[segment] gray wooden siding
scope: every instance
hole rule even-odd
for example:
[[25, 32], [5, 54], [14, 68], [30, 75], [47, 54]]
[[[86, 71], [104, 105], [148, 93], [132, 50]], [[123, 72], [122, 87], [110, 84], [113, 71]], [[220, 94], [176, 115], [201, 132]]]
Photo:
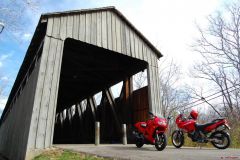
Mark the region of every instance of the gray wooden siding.
[[161, 97], [160, 98], [159, 88], [160, 90], [159, 83], [158, 70], [159, 69], [154, 66], [149, 65], [147, 69], [148, 80], [148, 84], [149, 90], [148, 88], [149, 104], [149, 108], [151, 112], [156, 113], [162, 114], [161, 111], [160, 99]]
[[[35, 149], [41, 149], [51, 147], [53, 138], [55, 116], [57, 101], [59, 80], [64, 42], [66, 38], [72, 38], [118, 52], [125, 55], [143, 60], [148, 62], [148, 74], [149, 94], [150, 110], [154, 112], [160, 112], [160, 107], [159, 82], [157, 64], [157, 56], [154, 52], [141, 38], [135, 31], [113, 12], [109, 11], [98, 11], [100, 12], [72, 14], [50, 17], [47, 20], [48, 25], [43, 48], [42, 55], [37, 66], [34, 70], [22, 92], [22, 93], [12, 107], [12, 109], [7, 118], [2, 124], [0, 128], [0, 135], [6, 135], [4, 136], [0, 136], [0, 152], [5, 154], [13, 159], [23, 159], [26, 152], [26, 147], [29, 152]], [[21, 130], [20, 128], [15, 126], [21, 126]]]
[[[153, 50], [145, 43], [137, 33], [132, 30], [130, 26], [129, 26], [118, 16], [114, 12], [108, 11], [99, 11], [101, 12], [86, 13], [66, 15], [52, 17], [48, 18], [48, 24], [47, 35], [51, 37], [58, 38], [64, 41], [67, 38], [71, 38], [75, 39], [105, 48], [111, 50], [136, 58], [147, 61], [149, 64], [153, 65], [151, 58], [151, 54], [155, 54]], [[156, 58], [158, 56], [153, 56]]]
[[25, 156], [28, 138], [29, 128], [31, 119], [33, 102], [34, 102], [34, 94], [36, 87], [37, 77], [38, 73], [39, 63], [37, 65], [30, 76], [25, 86], [22, 90], [20, 94], [17, 98], [15, 102], [12, 104], [11, 109], [6, 120], [5, 120], [0, 129], [0, 153], [4, 153], [4, 155], [10, 159], [18, 160], [22, 160]]
[[99, 12], [75, 14], [58, 16], [48, 18], [47, 34], [45, 40], [42, 57], [41, 58], [41, 63], [34, 106], [29, 138], [28, 147], [29, 150], [36, 148], [38, 149], [50, 147], [52, 143], [52, 139], [56, 107], [58, 88], [59, 82], [55, 83], [56, 79], [59, 81], [64, 39], [68, 38], [72, 38], [118, 52], [125, 55], [143, 60], [148, 62], [149, 91], [150, 109], [154, 112], [160, 112], [160, 97], [158, 93], [158, 82], [157, 57], [150, 47], [128, 26], [115, 13], [108, 11], [103, 11]]
[[[31, 124], [30, 133], [28, 144], [28, 150], [35, 149], [47, 148], [51, 146], [52, 142], [52, 136], [54, 128], [55, 115], [57, 99], [58, 91], [58, 87], [60, 75], [61, 64], [63, 49], [63, 41], [53, 38], [46, 36], [43, 49], [43, 53], [41, 59], [41, 63], [38, 80], [35, 100], [34, 105], [32, 120]], [[55, 27], [53, 24], [53, 31]]]

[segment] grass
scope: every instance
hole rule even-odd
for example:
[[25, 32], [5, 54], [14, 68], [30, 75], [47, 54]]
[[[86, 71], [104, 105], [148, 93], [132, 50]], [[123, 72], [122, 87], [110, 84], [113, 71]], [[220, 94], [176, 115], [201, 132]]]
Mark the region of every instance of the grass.
[[38, 156], [33, 159], [34, 160], [105, 160], [104, 158], [93, 156], [91, 156], [79, 153], [76, 153], [69, 151], [58, 149], [53, 149], [48, 151], [47, 151]]

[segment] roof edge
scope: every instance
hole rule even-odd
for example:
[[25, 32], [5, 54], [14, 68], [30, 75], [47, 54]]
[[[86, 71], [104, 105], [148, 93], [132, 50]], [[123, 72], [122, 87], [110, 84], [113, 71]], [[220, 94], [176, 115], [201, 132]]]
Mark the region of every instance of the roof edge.
[[115, 6], [106, 6], [108, 7], [92, 8], [88, 9], [74, 10], [59, 12], [45, 13], [41, 15], [41, 19], [43, 19], [49, 17], [56, 16], [62, 14], [68, 14], [85, 13], [90, 12], [107, 11], [113, 11], [115, 13], [124, 21], [134, 30], [153, 51], [157, 54], [158, 58], [161, 58], [163, 56], [161, 52], [143, 35], [126, 17], [118, 10], [117, 10]]
[[53, 12], [43, 13], [42, 16], [43, 17], [53, 16], [61, 14], [72, 14], [84, 12], [95, 12], [100, 11], [111, 10], [116, 9], [115, 6], [106, 6], [108, 7], [93, 8], [87, 9], [73, 10], [58, 12]]

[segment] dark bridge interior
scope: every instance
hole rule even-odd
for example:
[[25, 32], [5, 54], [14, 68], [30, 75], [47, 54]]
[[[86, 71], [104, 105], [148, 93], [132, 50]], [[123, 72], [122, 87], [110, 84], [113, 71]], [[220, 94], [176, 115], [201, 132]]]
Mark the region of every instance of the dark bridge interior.
[[[147, 87], [141, 89], [136, 91], [132, 92], [132, 87], [131, 76], [147, 68], [147, 62], [137, 59], [89, 44], [79, 41], [71, 39], [65, 40], [59, 86], [57, 107], [55, 124], [54, 139], [54, 143], [94, 143], [94, 121], [100, 121], [101, 131], [101, 143], [116, 143], [120, 142], [121, 136], [121, 123], [127, 123], [129, 130], [133, 121], [146, 119], [148, 108], [148, 100]], [[122, 91], [119, 97], [115, 99], [111, 92], [110, 87], [122, 81], [123, 81]], [[100, 104], [97, 106], [94, 96], [98, 92], [102, 93]]]

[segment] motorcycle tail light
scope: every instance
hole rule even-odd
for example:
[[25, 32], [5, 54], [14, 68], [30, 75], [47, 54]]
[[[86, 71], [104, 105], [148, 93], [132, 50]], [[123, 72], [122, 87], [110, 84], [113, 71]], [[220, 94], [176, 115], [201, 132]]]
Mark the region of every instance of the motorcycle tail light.
[[230, 131], [231, 128], [228, 124], [227, 122], [225, 125]]

